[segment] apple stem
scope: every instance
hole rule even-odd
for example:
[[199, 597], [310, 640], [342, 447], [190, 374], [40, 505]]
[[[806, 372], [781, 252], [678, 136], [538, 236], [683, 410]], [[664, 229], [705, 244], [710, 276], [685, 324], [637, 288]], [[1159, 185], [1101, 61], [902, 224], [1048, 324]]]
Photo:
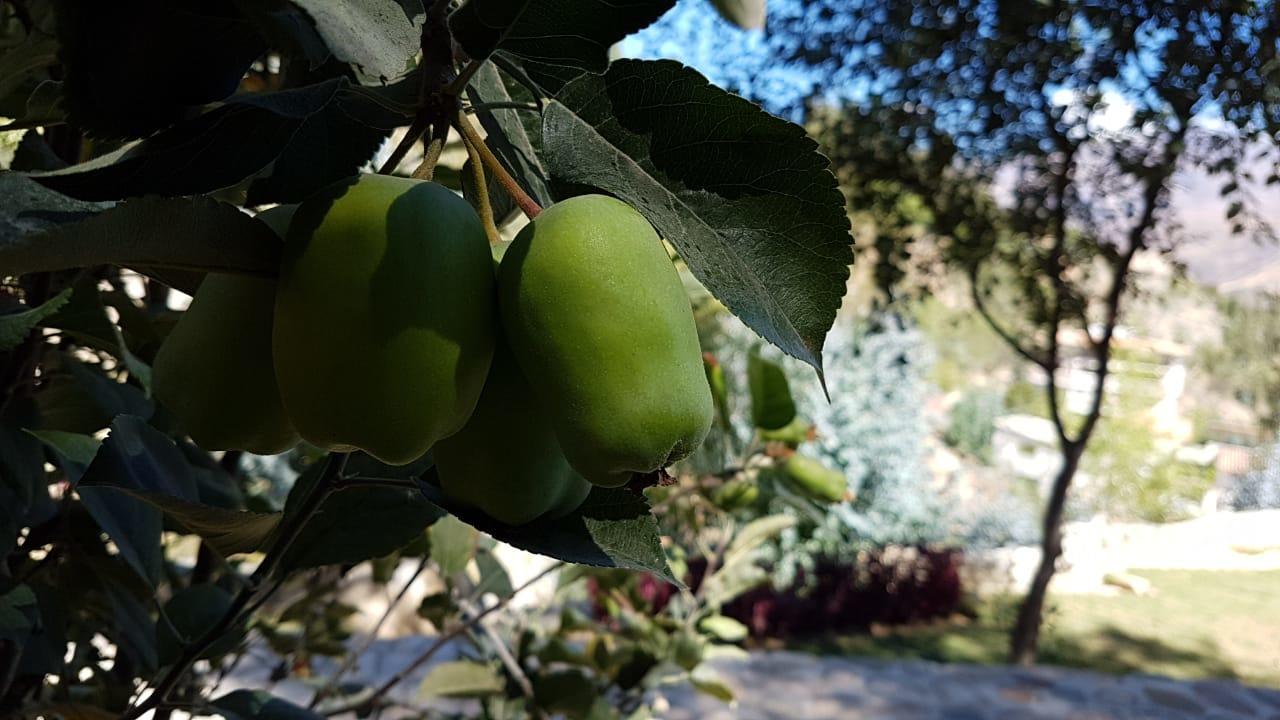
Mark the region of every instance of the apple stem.
[[467, 142], [474, 147], [485, 167], [503, 187], [529, 219], [534, 219], [542, 210], [541, 206], [525, 192], [489, 148], [463, 111], [459, 110], [454, 117], [454, 124]]
[[501, 242], [502, 238], [496, 224], [487, 186], [487, 179], [480, 153], [471, 141], [464, 134], [464, 144], [468, 153], [474, 183], [479, 215], [490, 245], [494, 245]]

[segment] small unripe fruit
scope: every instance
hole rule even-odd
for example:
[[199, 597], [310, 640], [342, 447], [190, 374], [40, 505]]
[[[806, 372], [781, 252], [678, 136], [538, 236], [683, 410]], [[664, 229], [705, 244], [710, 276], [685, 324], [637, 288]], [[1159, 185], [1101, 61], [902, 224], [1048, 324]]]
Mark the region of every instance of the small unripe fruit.
[[493, 274], [486, 236], [475, 212], [461, 197], [435, 183], [377, 175], [364, 175], [333, 184], [300, 205], [287, 235], [275, 307], [274, 358], [283, 401], [301, 436], [321, 448], [345, 451], [360, 449], [391, 465], [407, 464], [425, 453], [435, 442], [462, 428], [478, 400], [493, 352]]
[[548, 208], [518, 234], [504, 256], [498, 272], [499, 304], [503, 323], [514, 354], [546, 408], [569, 463], [591, 483], [611, 487], [628, 483], [633, 473], [649, 473], [687, 456], [704, 440], [713, 417], [713, 407], [689, 300], [677, 273], [652, 227], [638, 212], [616, 199], [597, 195], [575, 197]]
[[543, 516], [553, 517], [569, 513], [578, 507], [590, 491], [591, 485], [570, 466], [559, 446], [554, 429], [508, 348], [499, 340], [485, 387], [475, 411], [463, 429], [438, 443], [433, 452], [443, 492], [455, 500], [479, 509], [492, 518], [509, 525], [522, 525]]
[[833, 503], [843, 501], [848, 493], [847, 481], [843, 473], [829, 467], [814, 459], [796, 454], [786, 460], [783, 469], [784, 476], [790, 486], [800, 494], [820, 502]]
[[[210, 273], [202, 282], [189, 307], [160, 348], [153, 363], [153, 394], [176, 415], [180, 424], [196, 443], [206, 450], [242, 450], [259, 454], [276, 454], [296, 444], [298, 436], [281, 403], [271, 355], [272, 322], [276, 285], [275, 280], [241, 275]], [[292, 209], [281, 207], [263, 213], [258, 217], [282, 235]]]

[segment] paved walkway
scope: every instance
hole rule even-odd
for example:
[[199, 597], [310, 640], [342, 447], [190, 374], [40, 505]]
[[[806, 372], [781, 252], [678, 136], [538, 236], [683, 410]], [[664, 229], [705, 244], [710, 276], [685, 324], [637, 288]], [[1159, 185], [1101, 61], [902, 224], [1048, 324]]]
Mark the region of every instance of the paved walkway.
[[910, 661], [889, 662], [827, 658], [787, 652], [754, 652], [742, 660], [714, 660], [714, 667], [738, 695], [732, 706], [684, 688], [666, 692], [670, 708], [657, 715], [667, 720], [1195, 720], [1280, 719], [1280, 691], [1251, 688], [1226, 680], [1184, 682], [1144, 675], [1117, 676], [1057, 668], [1019, 669]]

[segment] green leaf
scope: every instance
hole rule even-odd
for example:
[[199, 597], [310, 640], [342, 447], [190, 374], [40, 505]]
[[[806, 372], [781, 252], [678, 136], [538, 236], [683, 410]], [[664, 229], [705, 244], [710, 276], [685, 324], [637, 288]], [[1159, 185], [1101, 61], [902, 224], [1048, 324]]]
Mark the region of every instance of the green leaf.
[[739, 318], [770, 342], [821, 372], [821, 349], [845, 291], [853, 256], [849, 222], [843, 198], [826, 160], [802, 128], [772, 116], [751, 103], [711, 85], [695, 71], [674, 61], [616, 61], [604, 76], [583, 75], [566, 86], [548, 106], [544, 118], [544, 158], [554, 179], [605, 190], [634, 206], [675, 246], [696, 277]]
[[418, 695], [421, 700], [439, 697], [478, 697], [503, 691], [503, 681], [497, 670], [491, 665], [468, 661], [453, 661], [438, 664], [431, 668], [419, 687]]
[[785, 372], [780, 365], [762, 357], [757, 349], [751, 352], [748, 359], [748, 383], [751, 399], [752, 419], [754, 426], [766, 430], [777, 430], [786, 426], [793, 421], [796, 415], [796, 408]]
[[158, 509], [130, 495], [127, 491], [145, 491], [193, 501], [197, 491], [187, 464], [181, 453], [166, 437], [137, 417], [122, 414], [111, 423], [111, 431], [76, 487], [82, 503], [102, 529], [115, 543], [124, 559], [142, 579], [153, 585], [158, 582], [162, 563], [161, 535], [162, 515]]
[[77, 484], [92, 461], [100, 447], [101, 442], [89, 435], [55, 430], [27, 430], [30, 434], [38, 439], [53, 451], [70, 484]]
[[744, 30], [761, 30], [765, 29], [766, 11], [766, 0], [711, 0], [713, 5], [723, 18]]
[[434, 468], [420, 486], [430, 501], [468, 524], [500, 541], [524, 550], [573, 563], [605, 567], [617, 567], [648, 571], [673, 584], [682, 585], [671, 572], [661, 545], [658, 527], [643, 496], [624, 488], [593, 488], [589, 496], [577, 510], [563, 517], [537, 520], [523, 526], [510, 526], [496, 521], [473, 508], [462, 506], [448, 499], [435, 483]]
[[479, 582], [475, 586], [474, 593], [478, 597], [491, 593], [500, 598], [510, 597], [514, 592], [510, 577], [506, 569], [492, 552], [490, 549], [477, 554], [476, 561], [480, 576]]
[[266, 542], [279, 523], [281, 513], [262, 513], [228, 509], [180, 499], [172, 496], [139, 490], [121, 488], [120, 491], [159, 509], [183, 527], [207, 541], [212, 548], [224, 557], [236, 554], [254, 552], [264, 549]]
[[[198, 639], [210, 628], [216, 625], [231, 608], [234, 599], [231, 593], [221, 587], [208, 583], [202, 583], [183, 588], [177, 591], [164, 606], [164, 612], [156, 626], [157, 650], [160, 664], [168, 665], [178, 660], [185, 646]], [[225, 634], [198, 657], [207, 658], [223, 655], [233, 649], [242, 637], [243, 633], [233, 630]]]
[[214, 271], [274, 277], [279, 267], [281, 240], [264, 223], [238, 210], [234, 206], [205, 197], [163, 199], [150, 197], [128, 201], [88, 219], [0, 242], [0, 265], [11, 275], [105, 264], [162, 267], [201, 272]]
[[73, 197], [88, 200], [106, 200], [152, 194], [174, 197], [199, 194], [229, 187], [262, 170], [277, 157], [307, 119], [324, 109], [348, 83], [345, 79], [337, 78], [299, 88], [240, 96], [195, 117], [117, 151], [63, 169], [30, 175], [46, 187]]
[[255, 30], [227, 0], [211, 0], [199, 3], [105, 3], [57, 2], [57, 32], [64, 75], [66, 103], [75, 124], [95, 135], [113, 137], [140, 137], [174, 122], [201, 105], [222, 99], [234, 93], [250, 64], [268, 48]]
[[36, 604], [36, 596], [29, 586], [19, 584], [0, 595], [0, 639], [19, 640], [24, 638], [33, 626], [30, 612]]
[[46, 352], [46, 380], [35, 397], [40, 410], [41, 428], [46, 429], [91, 434], [108, 426], [116, 415], [125, 414], [149, 418], [155, 408], [139, 388], [106, 376], [99, 366], [83, 363], [67, 354]]
[[609, 63], [608, 52], [611, 46], [625, 37], [648, 26], [674, 5], [676, 0], [630, 0], [621, 3], [608, 0], [470, 0], [449, 19], [455, 38], [472, 58], [484, 58], [497, 49], [504, 50], [527, 61], [597, 73], [604, 72]]
[[[442, 513], [415, 490], [386, 487], [355, 486], [333, 494], [326, 500], [300, 533], [282, 564], [283, 568], [296, 570], [325, 565], [355, 563], [384, 556], [403, 547], [418, 538], [429, 525], [439, 519]], [[322, 463], [317, 463], [297, 480], [287, 499], [284, 512], [286, 516], [295, 511], [319, 476]]]
[[421, 27], [425, 14], [419, 0], [349, 0], [342, 2], [327, 0], [292, 0], [310, 16], [317, 30], [335, 57], [351, 66], [362, 84], [368, 85], [385, 84], [406, 74], [412, 67], [414, 58], [420, 48]]
[[259, 690], [238, 690], [215, 699], [211, 704], [227, 720], [324, 720], [324, 716]]
[[478, 538], [476, 530], [452, 516], [445, 516], [429, 528], [430, 548], [431, 557], [440, 569], [441, 574], [446, 578], [454, 576], [463, 571], [475, 553]]
[[738, 620], [722, 615], [712, 615], [702, 620], [699, 624], [699, 629], [703, 632], [710, 635], [723, 642], [736, 643], [745, 640], [749, 633], [748, 628]]
[[743, 526], [734, 536], [725, 553], [724, 564], [729, 565], [747, 557], [755, 550], [766, 542], [776, 537], [784, 531], [796, 525], [797, 520], [794, 516], [786, 514], [776, 514], [758, 518]]

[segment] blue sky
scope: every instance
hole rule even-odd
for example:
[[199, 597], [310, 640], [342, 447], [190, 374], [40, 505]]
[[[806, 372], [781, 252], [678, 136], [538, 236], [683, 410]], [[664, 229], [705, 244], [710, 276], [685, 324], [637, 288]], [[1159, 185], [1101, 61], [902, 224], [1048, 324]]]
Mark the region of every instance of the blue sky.
[[[816, 92], [829, 102], [856, 101], [869, 89], [865, 78], [859, 78], [839, 60], [814, 67], [778, 59], [793, 55], [813, 38], [825, 35], [847, 41], [849, 30], [836, 8], [849, 0], [767, 0], [770, 26], [804, 27], [810, 30], [801, 36], [797, 33], [742, 31], [722, 19], [707, 0], [679, 0], [676, 6], [648, 28], [624, 40], [620, 48], [624, 56], [644, 58], [668, 58], [678, 60], [700, 71], [716, 84], [761, 103], [769, 111], [793, 121], [803, 121], [804, 102]], [[1230, 237], [1224, 217], [1226, 205], [1216, 192], [1222, 181], [1194, 172], [1184, 172], [1175, 179], [1172, 204], [1183, 226], [1202, 239], [1185, 247], [1182, 254], [1194, 275], [1207, 282], [1229, 281], [1249, 275], [1261, 268], [1280, 277], [1280, 249], [1241, 246], [1249, 241]], [[1276, 227], [1280, 227], [1280, 185], [1261, 189], [1261, 205]], [[1132, 103], [1112, 93], [1115, 117], [1101, 119], [1108, 124], [1124, 125], [1133, 109]]]

